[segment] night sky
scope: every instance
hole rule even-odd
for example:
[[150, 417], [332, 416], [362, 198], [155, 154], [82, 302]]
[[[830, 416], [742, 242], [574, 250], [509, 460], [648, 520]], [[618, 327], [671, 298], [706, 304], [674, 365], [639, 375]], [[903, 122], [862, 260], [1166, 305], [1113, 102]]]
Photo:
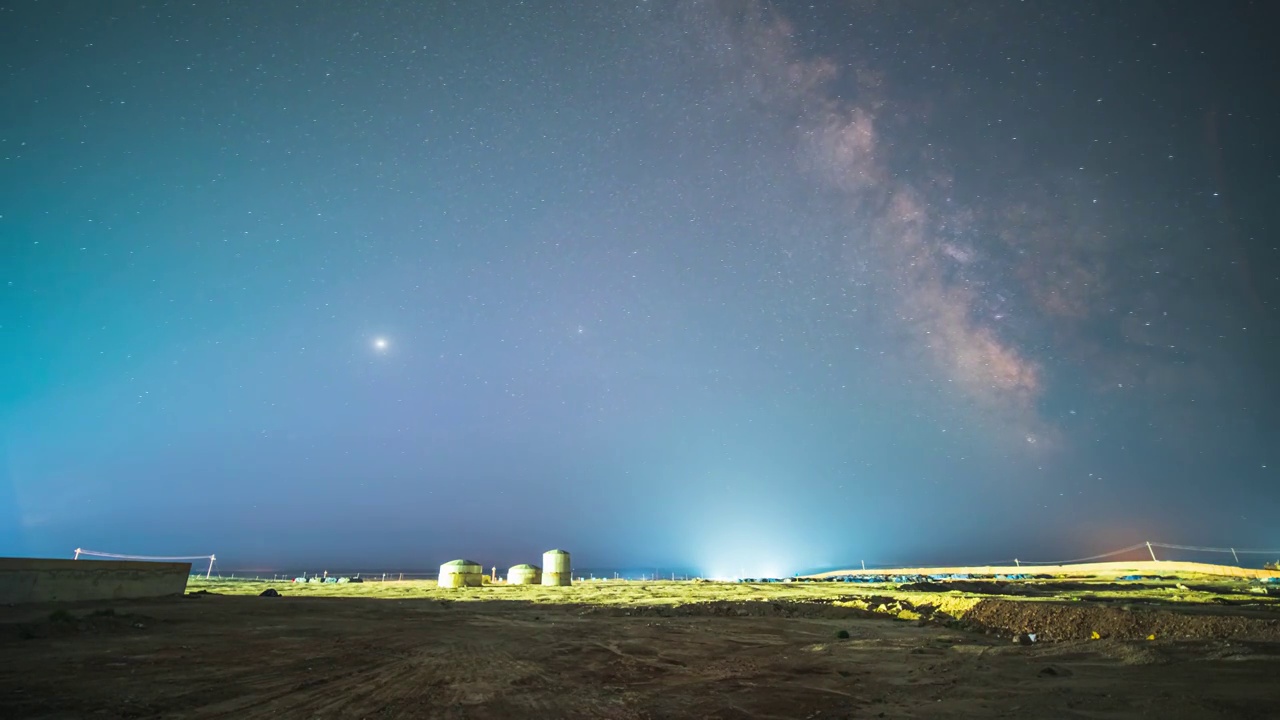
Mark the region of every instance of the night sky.
[[67, 557], [75, 547], [145, 555], [218, 554], [221, 567], [430, 567], [460, 555], [500, 567], [564, 546], [580, 567], [678, 567], [708, 574], [764, 574], [867, 563], [1076, 557], [1142, 541], [1280, 547], [1280, 98], [1275, 3], [1166, 2], [719, 2], [35, 2], [0, 3], [0, 554]]

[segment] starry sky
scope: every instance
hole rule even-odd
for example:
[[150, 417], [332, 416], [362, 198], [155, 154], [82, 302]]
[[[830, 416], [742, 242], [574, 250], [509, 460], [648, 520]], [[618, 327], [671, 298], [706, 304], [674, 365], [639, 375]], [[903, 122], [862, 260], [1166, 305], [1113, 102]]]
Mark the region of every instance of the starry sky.
[[1274, 3], [1126, 2], [787, 2], [668, 0], [617, 2], [145, 2], [0, 0], [0, 554], [65, 557], [76, 547], [143, 555], [217, 554], [222, 567], [338, 566], [428, 568], [459, 555], [503, 566], [564, 546], [582, 567], [653, 566], [766, 574], [867, 563], [1075, 557], [1143, 541], [1277, 547], [1280, 504], [1280, 215], [1280, 60], [1270, 32], [1280, 18]]

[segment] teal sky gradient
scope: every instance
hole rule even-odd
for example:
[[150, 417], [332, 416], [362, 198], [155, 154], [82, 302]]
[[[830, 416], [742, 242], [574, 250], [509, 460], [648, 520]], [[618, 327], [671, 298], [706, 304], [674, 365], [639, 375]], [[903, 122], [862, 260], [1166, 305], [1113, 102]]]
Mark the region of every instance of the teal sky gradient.
[[198, 4], [0, 3], [0, 439], [0, 554], [64, 556], [77, 546], [134, 554], [217, 553], [226, 567], [431, 566], [461, 555], [504, 567], [559, 545], [584, 566], [797, 571], [856, 562], [1082, 555], [1144, 541], [1280, 546], [1270, 519], [1280, 508], [1277, 207], [1279, 101], [1265, 86], [1280, 64], [1263, 30], [1274, 11], [1243, 3], [1222, 11], [1190, 3], [995, 3], [943, 11], [932, 3], [733, 3], [666, 0], [640, 3], [417, 3]]

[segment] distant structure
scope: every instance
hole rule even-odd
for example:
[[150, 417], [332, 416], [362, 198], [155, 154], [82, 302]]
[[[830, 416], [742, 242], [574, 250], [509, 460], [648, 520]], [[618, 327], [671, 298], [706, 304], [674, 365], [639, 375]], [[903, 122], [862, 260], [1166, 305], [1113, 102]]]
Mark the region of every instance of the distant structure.
[[483, 570], [480, 564], [464, 559], [458, 559], [442, 564], [439, 569], [438, 587], [456, 588], [465, 587], [480, 587], [483, 583]]
[[538, 584], [542, 582], [543, 573], [539, 567], [529, 564], [519, 564], [509, 568], [507, 576], [507, 583], [515, 585], [521, 585]]
[[543, 568], [541, 584], [545, 586], [571, 586], [571, 575], [570, 554], [564, 550], [554, 549], [543, 553]]

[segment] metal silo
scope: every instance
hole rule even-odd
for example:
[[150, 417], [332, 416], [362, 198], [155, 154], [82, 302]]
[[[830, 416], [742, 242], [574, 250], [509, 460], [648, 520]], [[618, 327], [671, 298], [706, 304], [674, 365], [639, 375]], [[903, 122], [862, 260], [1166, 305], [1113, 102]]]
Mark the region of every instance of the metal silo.
[[441, 565], [438, 580], [439, 587], [457, 588], [462, 587], [478, 587], [482, 585], [483, 570], [479, 564], [465, 559], [458, 559]]
[[539, 567], [529, 564], [521, 564], [510, 567], [507, 576], [507, 583], [515, 585], [538, 584], [542, 581], [542, 572]]
[[541, 583], [545, 586], [571, 586], [571, 573], [570, 554], [564, 550], [554, 549], [543, 553], [543, 569]]

